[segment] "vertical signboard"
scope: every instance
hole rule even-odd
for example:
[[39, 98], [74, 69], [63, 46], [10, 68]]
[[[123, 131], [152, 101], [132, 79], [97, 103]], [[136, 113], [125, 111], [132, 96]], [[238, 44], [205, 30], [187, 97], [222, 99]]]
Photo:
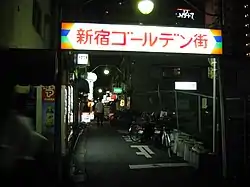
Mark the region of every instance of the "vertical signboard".
[[55, 113], [55, 86], [51, 85], [52, 86], [42, 86], [42, 119], [43, 129], [43, 133], [54, 133]]
[[80, 65], [88, 65], [89, 61], [89, 57], [88, 54], [78, 54], [77, 57], [77, 64]]

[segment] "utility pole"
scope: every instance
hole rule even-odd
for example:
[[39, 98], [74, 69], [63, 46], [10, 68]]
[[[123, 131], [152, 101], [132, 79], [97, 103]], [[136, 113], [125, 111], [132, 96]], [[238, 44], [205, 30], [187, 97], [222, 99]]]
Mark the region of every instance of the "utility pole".
[[[221, 75], [222, 75], [221, 66], [222, 60], [218, 61], [218, 78], [219, 94], [220, 112], [220, 116], [221, 122], [220, 127], [221, 125], [221, 139], [222, 157], [222, 173], [224, 178], [227, 178], [227, 157], [226, 138], [226, 131], [225, 116], [225, 112], [224, 93], [222, 80]], [[224, 0], [221, 0], [220, 3], [221, 8], [220, 17], [220, 21], [222, 32], [224, 28], [224, 9], [225, 7]]]
[[61, 121], [62, 123], [61, 116], [61, 100], [62, 96], [61, 94], [62, 80], [63, 70], [61, 48], [60, 36], [61, 28], [61, 20], [62, 6], [62, 2], [59, 0], [55, 0], [57, 1], [53, 1], [52, 12], [53, 21], [51, 34], [54, 39], [54, 43], [52, 43], [52, 48], [56, 51], [55, 68], [55, 114], [54, 135], [54, 151], [57, 161], [56, 159], [56, 164], [57, 178], [60, 183], [62, 180], [62, 136]]

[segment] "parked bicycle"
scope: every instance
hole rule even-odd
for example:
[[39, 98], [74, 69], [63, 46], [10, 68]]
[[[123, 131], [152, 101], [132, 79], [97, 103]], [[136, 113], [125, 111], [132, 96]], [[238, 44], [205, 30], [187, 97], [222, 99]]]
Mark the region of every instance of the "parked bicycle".
[[152, 141], [152, 142], [155, 146], [159, 146], [167, 149], [168, 155], [171, 158], [173, 154], [172, 150], [173, 142], [171, 136], [172, 132], [171, 128], [172, 118], [168, 116], [160, 117], [162, 118], [158, 117], [155, 113], [150, 114], [146, 113], [142, 113], [141, 117], [137, 121], [133, 121], [129, 129], [129, 135], [131, 140], [135, 142], [139, 142]]
[[74, 152], [75, 148], [80, 136], [82, 135], [84, 131], [87, 126], [87, 123], [81, 122], [83, 123], [79, 123], [76, 125], [70, 125], [69, 130], [68, 142], [69, 150], [70, 152]]

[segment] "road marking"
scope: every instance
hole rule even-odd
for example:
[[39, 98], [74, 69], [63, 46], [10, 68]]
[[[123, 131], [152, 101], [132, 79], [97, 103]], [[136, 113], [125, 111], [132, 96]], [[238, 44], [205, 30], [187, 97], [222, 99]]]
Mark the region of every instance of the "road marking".
[[130, 137], [131, 136], [125, 135], [123, 136], [122, 136], [125, 141], [128, 142], [133, 142]]
[[135, 153], [138, 155], [142, 155], [146, 157], [147, 158], [152, 158], [151, 154], [152, 155], [156, 154], [146, 145], [132, 145], [129, 147], [134, 148], [140, 149], [138, 150], [140, 151]]
[[132, 169], [143, 169], [158, 168], [169, 168], [180, 167], [184, 167], [191, 166], [187, 163], [159, 163], [157, 164], [150, 164], [134, 165], [129, 165], [129, 168]]
[[143, 147], [150, 155], [154, 155], [155, 153], [147, 146], [143, 146]]
[[116, 131], [120, 134], [128, 134], [128, 130], [118, 130]]

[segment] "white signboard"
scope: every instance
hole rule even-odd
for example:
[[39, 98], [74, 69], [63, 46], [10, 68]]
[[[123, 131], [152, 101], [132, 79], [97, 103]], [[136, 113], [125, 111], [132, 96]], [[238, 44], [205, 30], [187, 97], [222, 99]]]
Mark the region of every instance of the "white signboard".
[[87, 123], [89, 123], [91, 121], [91, 117], [89, 113], [82, 113], [81, 117], [81, 121]]
[[198, 28], [166, 27], [151, 26], [131, 25], [103, 24], [85, 23], [62, 23], [61, 40], [61, 49], [74, 50], [97, 51], [123, 51], [146, 52], [169, 53], [180, 53], [203, 54], [222, 54], [222, 39], [221, 30], [205, 29]]
[[93, 101], [93, 93], [94, 83], [97, 79], [97, 75], [96, 74], [92, 72], [88, 72], [87, 75], [87, 79], [86, 80], [88, 81], [89, 87], [88, 99], [92, 101]]
[[175, 90], [197, 90], [197, 82], [175, 82]]
[[89, 58], [88, 54], [78, 54], [77, 57], [77, 64], [80, 65], [88, 65]]

